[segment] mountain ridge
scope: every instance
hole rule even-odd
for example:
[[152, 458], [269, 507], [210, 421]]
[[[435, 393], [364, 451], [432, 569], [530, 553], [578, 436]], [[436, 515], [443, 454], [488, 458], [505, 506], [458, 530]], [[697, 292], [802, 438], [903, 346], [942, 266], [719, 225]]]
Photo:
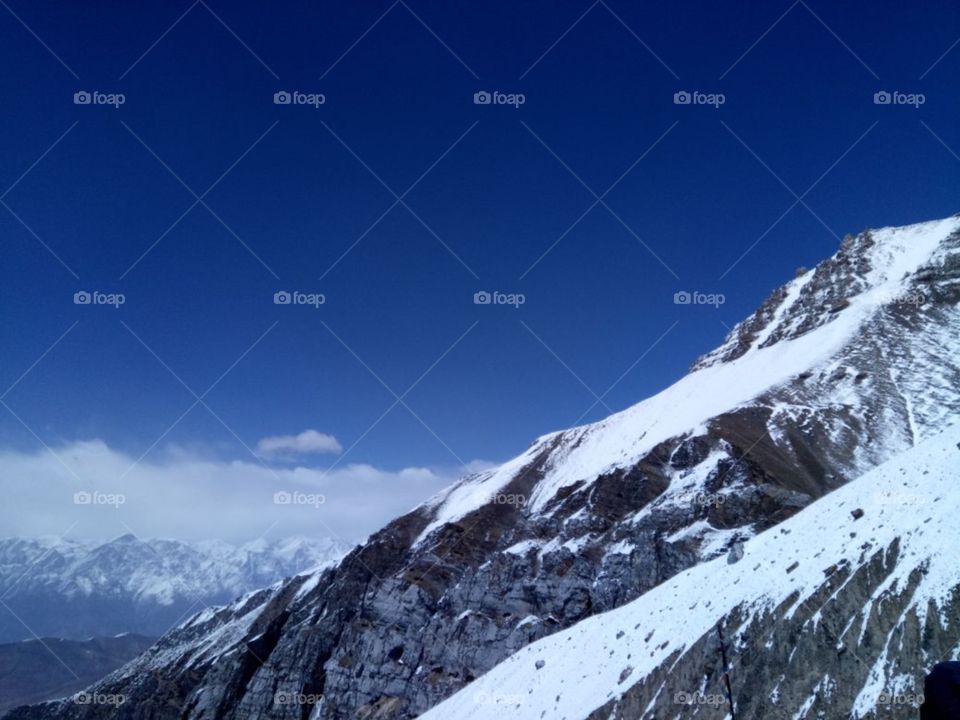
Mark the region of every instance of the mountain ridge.
[[[960, 353], [944, 353], [956, 347], [960, 313], [960, 219], [954, 217], [928, 223], [867, 231], [844, 241], [838, 252], [780, 290], [717, 349], [695, 362], [696, 370], [662, 392], [599, 422], [542, 436], [521, 455], [494, 469], [471, 475], [374, 534], [334, 567], [251, 593], [229, 607], [206, 609], [164, 637], [148, 652], [97, 685], [102, 691], [123, 693], [134, 701], [110, 717], [161, 718], [165, 715], [136, 702], [157, 697], [189, 718], [415, 718], [526, 646], [639, 597], [789, 519], [805, 507], [930, 436], [960, 412]], [[60, 703], [15, 711], [17, 720], [108, 717], [104, 709]], [[903, 302], [921, 292], [924, 302]]]
[[[770, 719], [828, 717], [865, 717], [902, 696], [903, 712], [915, 711], [922, 700], [924, 671], [960, 649], [960, 627], [954, 610], [960, 599], [960, 568], [942, 550], [960, 544], [960, 526], [954, 521], [960, 504], [955, 495], [956, 468], [960, 466], [960, 424], [904, 452], [745, 543], [744, 553], [735, 564], [721, 557], [693, 567], [623, 607], [593, 617], [524, 648], [453, 697], [421, 716], [422, 720], [456, 717], [471, 720], [547, 717], [634, 719], [661, 717], [705, 705], [698, 717], [728, 717], [715, 629], [720, 623], [728, 634], [738, 717]], [[860, 583], [869, 588], [868, 603], [862, 609], [842, 596], [848, 587]], [[786, 684], [789, 672], [813, 677], [801, 691]], [[822, 653], [848, 657], [839, 660], [810, 654], [819, 642]], [[774, 567], [780, 576], [772, 583], [773, 571], [757, 574], [760, 567]], [[792, 664], [792, 646], [805, 656]], [[804, 671], [798, 665], [816, 660], [818, 666]], [[712, 668], [703, 679], [697, 678], [697, 668]], [[656, 680], [624, 684], [630, 677]], [[926, 635], [919, 648], [904, 648]], [[850, 676], [830, 677], [836, 667]], [[776, 646], [777, 653], [761, 651], [764, 646]], [[788, 627], [777, 628], [771, 616]], [[784, 640], [793, 632], [793, 644]]]
[[227, 602], [248, 591], [338, 558], [348, 549], [339, 542], [328, 539], [289, 538], [232, 545], [221, 541], [184, 542], [168, 538], [142, 539], [128, 533], [106, 541], [65, 539], [49, 536], [34, 538], [12, 537], [0, 539], [0, 596], [7, 607], [0, 620], [0, 641], [13, 641], [39, 636], [50, 636], [81, 641], [95, 635], [111, 636], [125, 631], [158, 636], [194, 607]]

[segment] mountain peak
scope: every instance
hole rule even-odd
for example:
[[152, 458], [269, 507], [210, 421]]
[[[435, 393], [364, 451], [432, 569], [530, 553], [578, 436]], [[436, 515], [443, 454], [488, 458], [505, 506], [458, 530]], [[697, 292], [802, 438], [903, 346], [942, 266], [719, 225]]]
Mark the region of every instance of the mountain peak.
[[141, 542], [139, 538], [131, 532], [127, 532], [113, 539], [105, 544], [128, 544], [137, 543]]
[[866, 315], [886, 304], [904, 304], [921, 298], [924, 289], [917, 284], [927, 281], [917, 276], [930, 265], [945, 260], [944, 250], [960, 248], [960, 214], [944, 219], [900, 227], [887, 227], [846, 236], [835, 254], [774, 291], [751, 316], [734, 327], [720, 347], [701, 357], [691, 367], [693, 371], [741, 357], [749, 352], [768, 347], [782, 340], [797, 338], [828, 323], [845, 319], [853, 332]]

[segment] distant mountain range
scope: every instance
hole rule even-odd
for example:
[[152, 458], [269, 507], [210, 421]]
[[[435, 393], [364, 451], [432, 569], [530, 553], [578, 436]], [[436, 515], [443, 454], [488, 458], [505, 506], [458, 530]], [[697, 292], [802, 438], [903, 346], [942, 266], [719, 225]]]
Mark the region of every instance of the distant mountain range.
[[141, 540], [130, 534], [102, 543], [50, 538], [0, 538], [0, 642], [49, 637], [79, 640], [130, 632], [154, 637], [209, 605], [225, 603], [251, 590], [271, 584], [280, 579], [336, 561], [349, 548], [331, 539], [290, 538], [276, 541], [259, 540], [238, 546], [219, 541], [189, 543], [166, 539]]

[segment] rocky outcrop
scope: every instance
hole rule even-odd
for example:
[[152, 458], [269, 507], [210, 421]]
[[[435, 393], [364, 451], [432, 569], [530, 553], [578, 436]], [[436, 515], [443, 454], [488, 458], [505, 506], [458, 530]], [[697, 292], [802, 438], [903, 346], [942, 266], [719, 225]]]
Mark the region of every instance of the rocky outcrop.
[[[863, 701], [871, 708], [858, 717], [899, 720], [918, 717], [918, 707], [922, 703], [924, 675], [933, 658], [948, 658], [960, 644], [960, 618], [946, 610], [960, 602], [960, 588], [955, 588], [944, 606], [932, 602], [921, 619], [911, 602], [923, 571], [917, 568], [904, 585], [884, 593], [882, 604], [868, 602], [888, 582], [901, 559], [897, 542], [872, 551], [869, 562], [853, 571], [846, 564], [831, 569], [821, 586], [793, 611], [795, 596], [758, 617], [733, 612], [721, 620], [726, 632], [737, 639], [731, 657], [736, 718], [746, 720], [793, 720], [797, 718], [847, 718], [871, 683], [874, 666], [890, 658], [889, 677], [899, 678], [897, 685], [881, 683]], [[682, 654], [613, 701], [591, 713], [588, 720], [621, 720], [676, 716], [717, 720], [729, 717], [716, 632], [710, 632]]]
[[922, 699], [924, 674], [937, 663], [960, 653], [960, 571], [951, 552], [960, 542], [956, 472], [960, 450], [960, 425], [954, 425], [810, 505], [789, 519], [737, 546], [740, 551], [690, 568], [626, 605], [586, 620], [523, 648], [459, 693], [427, 712], [421, 720], [522, 720], [561, 717], [596, 720], [723, 719], [735, 710], [737, 718], [781, 720], [915, 718]]

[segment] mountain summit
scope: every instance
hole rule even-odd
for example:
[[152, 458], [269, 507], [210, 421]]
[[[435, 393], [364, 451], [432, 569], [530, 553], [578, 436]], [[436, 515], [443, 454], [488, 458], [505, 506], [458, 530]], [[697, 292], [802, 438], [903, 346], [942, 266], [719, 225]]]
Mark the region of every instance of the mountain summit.
[[722, 621], [732, 656], [735, 698], [748, 718], [861, 717], [878, 709], [880, 692], [903, 692], [930, 659], [958, 646], [956, 622], [942, 613], [960, 579], [935, 558], [938, 544], [951, 542], [942, 514], [956, 509], [878, 510], [870, 498], [902, 491], [946, 503], [955, 436], [937, 436], [960, 410], [960, 218], [871, 231], [848, 237], [834, 255], [777, 290], [716, 349], [698, 360], [689, 374], [660, 393], [599, 422], [540, 437], [520, 457], [469, 477], [383, 528], [332, 568], [296, 577], [190, 619], [136, 660], [96, 685], [95, 692], [127, 698], [118, 708], [66, 701], [19, 709], [15, 720], [63, 718], [414, 718], [463, 689], [428, 717], [609, 718], [727, 716], [724, 705], [673, 703], [675, 692], [715, 696], [723, 668], [716, 655], [714, 623]]

